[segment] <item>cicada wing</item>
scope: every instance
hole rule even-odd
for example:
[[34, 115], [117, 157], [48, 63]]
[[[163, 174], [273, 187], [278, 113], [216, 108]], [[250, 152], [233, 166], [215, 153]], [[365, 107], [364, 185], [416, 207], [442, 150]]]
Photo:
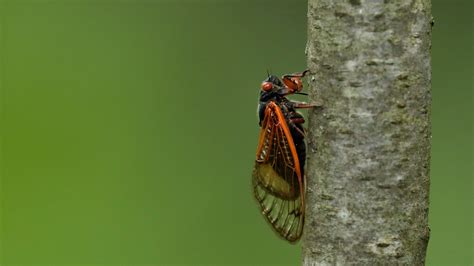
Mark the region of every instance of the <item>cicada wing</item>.
[[262, 213], [278, 234], [289, 241], [294, 242], [300, 238], [303, 230], [304, 222], [304, 181], [301, 175], [301, 171], [296, 148], [291, 134], [281, 109], [274, 103], [270, 101], [265, 110], [265, 114], [260, 134], [256, 161], [253, 173], [253, 179], [254, 195], [260, 206]]

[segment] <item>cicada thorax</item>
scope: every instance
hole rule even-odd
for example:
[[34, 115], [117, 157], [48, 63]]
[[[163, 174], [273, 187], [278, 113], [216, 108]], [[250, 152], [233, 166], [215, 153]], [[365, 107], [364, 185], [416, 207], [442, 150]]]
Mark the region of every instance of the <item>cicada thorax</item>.
[[290, 242], [294, 242], [300, 238], [304, 222], [304, 186], [303, 169], [305, 157], [305, 148], [301, 125], [296, 125], [291, 122], [291, 118], [298, 118], [298, 114], [284, 101], [270, 101], [265, 107], [264, 118], [261, 124], [262, 127], [260, 135], [256, 161], [253, 173], [253, 180], [255, 197], [260, 204], [263, 213], [272, 226], [279, 234]]

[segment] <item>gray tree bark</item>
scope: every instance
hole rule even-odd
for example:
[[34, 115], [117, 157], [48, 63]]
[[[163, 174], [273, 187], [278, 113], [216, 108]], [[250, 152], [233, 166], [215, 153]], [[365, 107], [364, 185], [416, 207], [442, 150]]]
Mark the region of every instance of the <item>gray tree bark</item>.
[[322, 101], [324, 108], [312, 110], [309, 114], [307, 181], [308, 181], [306, 220], [303, 244], [303, 265], [423, 265], [429, 236], [428, 217], [429, 173], [431, 126], [430, 120], [431, 104], [431, 73], [430, 56], [432, 19], [430, 0], [309, 0], [308, 13], [308, 40], [307, 49], [308, 65], [312, 74], [310, 78], [310, 96], [312, 101]]

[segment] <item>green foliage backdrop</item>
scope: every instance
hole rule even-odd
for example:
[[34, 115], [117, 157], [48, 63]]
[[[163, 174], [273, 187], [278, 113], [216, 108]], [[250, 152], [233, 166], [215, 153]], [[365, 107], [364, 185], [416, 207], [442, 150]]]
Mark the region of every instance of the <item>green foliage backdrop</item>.
[[[300, 260], [300, 247], [283, 242], [275, 236], [259, 213], [251, 195], [250, 177], [257, 140], [256, 106], [259, 84], [265, 77], [267, 68], [278, 74], [302, 70], [307, 66], [304, 51], [306, 39], [306, 1], [259, 1], [63, 0], [0, 0], [1, 170], [1, 248], [0, 265], [23, 264], [205, 264], [298, 265]], [[472, 108], [472, 1], [433, 0], [433, 11], [436, 22], [433, 35], [433, 134], [431, 202], [430, 221], [432, 233], [428, 254], [428, 265], [467, 265], [472, 262]]]

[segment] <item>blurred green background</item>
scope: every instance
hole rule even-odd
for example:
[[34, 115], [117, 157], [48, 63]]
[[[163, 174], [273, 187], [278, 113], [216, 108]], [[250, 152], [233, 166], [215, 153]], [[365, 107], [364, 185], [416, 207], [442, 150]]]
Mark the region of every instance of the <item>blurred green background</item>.
[[[190, 1], [114, 0], [78, 1], [2, 0], [0, 5], [1, 165], [1, 265], [22, 264], [172, 264], [299, 265], [301, 253], [300, 247], [288, 244], [276, 237], [262, 218], [252, 197], [250, 179], [257, 139], [256, 103], [260, 83], [269, 67], [276, 74], [302, 70], [307, 66], [304, 51], [306, 39], [306, 1], [243, 1]], [[433, 0], [433, 13], [436, 21], [433, 36], [433, 134], [430, 224], [432, 232], [428, 253], [428, 265], [470, 265], [472, 261], [472, 1]]]

